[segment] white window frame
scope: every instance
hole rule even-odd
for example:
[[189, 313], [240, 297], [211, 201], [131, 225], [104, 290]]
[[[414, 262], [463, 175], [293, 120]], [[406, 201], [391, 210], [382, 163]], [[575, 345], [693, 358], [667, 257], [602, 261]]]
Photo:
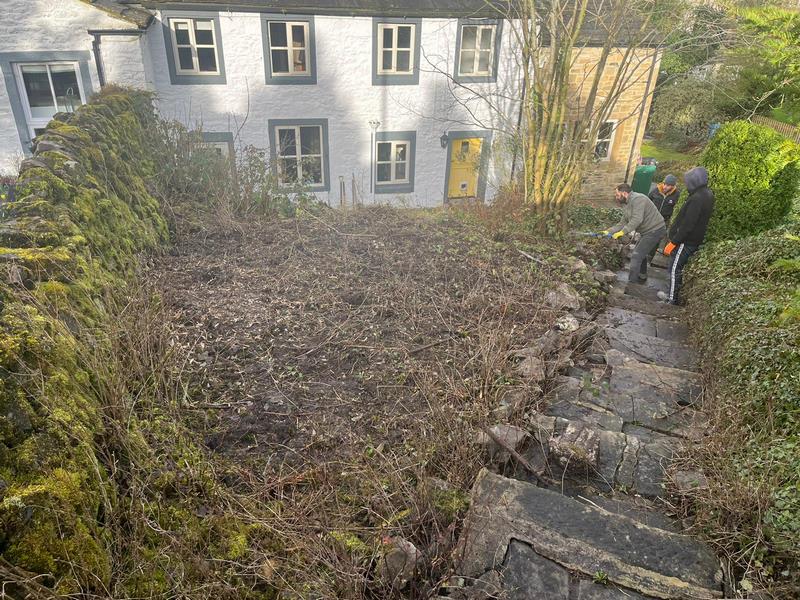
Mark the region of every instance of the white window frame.
[[[320, 125], [277, 125], [275, 128], [275, 155], [278, 162], [277, 169], [279, 185], [283, 186], [298, 185], [307, 185], [312, 188], [324, 187], [326, 185], [325, 160], [325, 142], [324, 137], [325, 129]], [[298, 180], [294, 182], [281, 181], [280, 161], [289, 158], [281, 155], [280, 140], [280, 132], [285, 130], [293, 130], [295, 134], [295, 158], [297, 165], [297, 172]], [[302, 150], [301, 135], [301, 129], [311, 127], [318, 129], [320, 137], [320, 154], [303, 154]], [[302, 158], [320, 158], [321, 172], [321, 176], [322, 180], [318, 183], [309, 183], [303, 181]]]
[[[460, 33], [458, 63], [458, 73], [459, 77], [492, 77], [493, 75], [495, 48], [497, 32], [497, 24], [462, 24]], [[482, 31], [487, 29], [492, 30], [492, 36], [489, 51], [488, 69], [485, 71], [478, 70], [480, 62], [480, 53], [486, 51], [480, 49], [480, 40], [482, 36]], [[476, 48], [472, 49], [465, 49], [464, 44], [464, 33], [467, 28], [476, 28]], [[462, 56], [465, 51], [475, 51], [473, 62], [474, 71], [466, 73], [462, 69]]]
[[[607, 120], [602, 123], [601, 127], [607, 124], [611, 124], [612, 127], [610, 137], [606, 138], [597, 138], [593, 147], [592, 156], [599, 161], [606, 161], [610, 160], [613, 148], [618, 122], [617, 120]], [[608, 141], [608, 149], [605, 156], [598, 156], [596, 150], [599, 143]], [[599, 127], [598, 132], [599, 133]]]
[[[310, 43], [309, 35], [310, 29], [308, 21], [267, 20], [267, 29], [269, 41], [269, 50], [270, 54], [269, 58], [272, 77], [311, 77], [311, 67], [309, 47]], [[286, 29], [287, 46], [274, 46], [270, 26], [272, 23], [279, 23], [285, 25]], [[272, 50], [283, 50], [287, 51], [289, 71], [285, 72], [276, 72], [272, 54]], [[304, 29], [305, 44], [300, 48], [293, 47], [293, 35], [292, 26], [302, 26]], [[294, 71], [293, 53], [301, 49], [305, 54], [305, 59], [306, 71]]]
[[[377, 48], [378, 56], [376, 57], [377, 73], [380, 75], [409, 75], [414, 73], [415, 63], [416, 25], [415, 23], [380, 23], [378, 26], [378, 39]], [[410, 44], [408, 49], [401, 49], [409, 52], [409, 70], [397, 70], [397, 55], [399, 50], [398, 43], [398, 29], [401, 27], [409, 27], [411, 31]], [[384, 31], [388, 29], [393, 30], [393, 44], [391, 48], [387, 48], [383, 47]], [[389, 50], [392, 52], [392, 67], [388, 69], [383, 68], [383, 53]]]
[[[216, 23], [213, 18], [176, 17], [169, 17], [169, 26], [172, 43], [172, 48], [175, 64], [175, 71], [177, 75], [191, 75], [208, 76], [221, 75], [220, 67], [218, 41], [216, 30]], [[198, 48], [214, 48], [216, 71], [200, 71], [199, 66], [199, 61], [197, 52]], [[195, 34], [195, 21], [206, 21], [211, 24], [212, 44], [197, 44]], [[190, 40], [190, 45], [178, 44], [175, 25], [179, 23], [187, 24]], [[182, 69], [179, 54], [179, 48], [190, 48], [192, 53], [193, 69]]]
[[22, 68], [28, 66], [46, 66], [51, 94], [53, 98], [55, 108], [55, 93], [53, 85], [50, 67], [55, 66], [72, 66], [76, 75], [76, 77], [81, 105], [86, 103], [86, 99], [81, 76], [80, 64], [76, 61], [43, 61], [39, 62], [21, 62], [13, 64], [15, 76], [19, 93], [22, 103], [23, 109], [31, 140], [36, 137], [35, 129], [44, 129], [53, 117], [43, 118], [33, 118], [29, 100], [25, 87], [22, 72]]
[[[410, 183], [411, 149], [411, 142], [407, 140], [377, 140], [375, 150], [375, 181], [377, 186], [404, 184]], [[383, 164], [391, 164], [390, 169], [391, 179], [387, 181], [378, 181], [378, 167]], [[381, 144], [391, 144], [390, 161], [380, 161], [378, 158], [379, 154], [378, 149]], [[396, 161], [396, 150], [398, 146], [406, 146], [406, 161]], [[396, 165], [400, 163], [405, 164], [405, 179], [396, 179]]]

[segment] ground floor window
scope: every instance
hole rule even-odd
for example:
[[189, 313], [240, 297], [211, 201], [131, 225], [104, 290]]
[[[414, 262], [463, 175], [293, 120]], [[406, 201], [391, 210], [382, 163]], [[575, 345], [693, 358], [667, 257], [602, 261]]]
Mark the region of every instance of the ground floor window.
[[414, 181], [414, 163], [416, 132], [377, 132], [374, 151], [375, 187], [376, 193], [407, 193], [413, 191]]
[[77, 62], [60, 62], [56, 63], [15, 63], [14, 70], [27, 124], [31, 138], [39, 135], [57, 112], [73, 112], [77, 107], [85, 102], [85, 94], [80, 81], [79, 66]]
[[609, 159], [611, 155], [613, 139], [616, 126], [616, 122], [612, 121], [605, 121], [600, 127], [594, 150], [594, 157], [600, 160]]
[[329, 189], [328, 163], [327, 120], [301, 120], [297, 122], [270, 120], [270, 135], [274, 167], [280, 184], [286, 186], [300, 185], [307, 186], [316, 191]]

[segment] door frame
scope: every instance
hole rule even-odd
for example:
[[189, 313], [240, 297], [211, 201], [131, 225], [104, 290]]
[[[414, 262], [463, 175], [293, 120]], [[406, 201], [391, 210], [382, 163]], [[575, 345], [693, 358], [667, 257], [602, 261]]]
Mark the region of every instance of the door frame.
[[478, 172], [477, 191], [477, 196], [481, 201], [485, 201], [488, 171], [493, 131], [489, 130], [465, 130], [463, 131], [450, 131], [446, 133], [447, 138], [446, 161], [443, 202], [446, 206], [448, 202], [448, 195], [451, 172], [451, 167], [453, 146], [456, 141], [465, 139], [482, 138], [480, 163]]

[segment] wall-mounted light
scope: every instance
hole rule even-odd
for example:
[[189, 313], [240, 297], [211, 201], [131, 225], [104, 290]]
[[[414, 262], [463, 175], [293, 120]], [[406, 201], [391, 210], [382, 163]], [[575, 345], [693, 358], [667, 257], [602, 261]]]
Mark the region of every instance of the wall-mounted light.
[[441, 147], [445, 150], [448, 146], [449, 141], [449, 137], [448, 133], [445, 132], [440, 138]]

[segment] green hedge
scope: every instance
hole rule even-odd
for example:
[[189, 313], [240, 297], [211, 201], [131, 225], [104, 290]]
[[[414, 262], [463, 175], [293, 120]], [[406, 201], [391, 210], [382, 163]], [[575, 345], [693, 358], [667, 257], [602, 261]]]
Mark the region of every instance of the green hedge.
[[742, 238], [776, 227], [784, 221], [790, 210], [800, 185], [800, 170], [797, 165], [800, 158], [800, 147], [771, 129], [744, 121], [734, 121], [723, 126], [712, 139], [704, 151], [700, 164], [708, 168], [710, 185], [716, 196], [715, 210], [709, 226], [707, 240], [712, 241]]
[[[800, 223], [795, 222], [736, 241], [726, 241], [708, 245], [688, 269], [686, 296], [689, 300], [690, 318], [710, 385], [708, 396], [720, 404], [720, 422], [714, 423], [721, 438], [711, 444], [706, 469], [711, 476], [712, 487], [700, 503], [699, 513], [715, 537], [731, 541], [730, 550], [761, 565], [765, 574], [781, 580], [781, 571], [799, 579], [800, 557], [800, 313], [796, 310], [800, 293]], [[747, 498], [739, 506], [732, 498]]]
[[167, 227], [147, 186], [158, 165], [152, 139], [158, 123], [150, 94], [117, 91], [101, 95], [71, 114], [58, 114], [38, 140], [35, 155], [22, 163], [15, 202], [8, 204], [0, 229], [0, 259], [6, 277], [0, 284], [0, 498], [0, 546], [5, 561], [24, 571], [50, 575], [39, 580], [61, 594], [104, 590], [112, 574], [100, 516], [115, 491], [96, 453], [96, 444], [104, 429], [102, 408], [89, 391], [93, 375], [80, 367], [78, 333], [102, 324], [107, 317], [103, 299], [123, 288], [137, 265], [137, 254], [156, 247], [167, 239]]

